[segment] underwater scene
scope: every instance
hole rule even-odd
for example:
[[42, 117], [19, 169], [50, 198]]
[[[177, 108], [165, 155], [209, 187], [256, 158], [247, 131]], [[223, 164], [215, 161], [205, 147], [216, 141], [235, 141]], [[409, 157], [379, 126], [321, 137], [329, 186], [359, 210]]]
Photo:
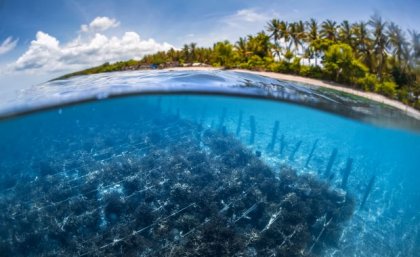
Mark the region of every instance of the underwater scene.
[[380, 112], [389, 108], [330, 91], [323, 91], [300, 84], [229, 72], [149, 72], [103, 74], [48, 82], [22, 93], [16, 102], [1, 105], [0, 139], [0, 256], [289, 256], [335, 256], [417, 256], [420, 251], [420, 122], [396, 111]]

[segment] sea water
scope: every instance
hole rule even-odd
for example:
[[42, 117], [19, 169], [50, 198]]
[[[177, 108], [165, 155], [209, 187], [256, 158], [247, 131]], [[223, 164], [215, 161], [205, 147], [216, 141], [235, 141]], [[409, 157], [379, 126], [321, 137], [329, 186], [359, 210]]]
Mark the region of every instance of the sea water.
[[[416, 120], [386, 116], [377, 111], [388, 107], [368, 107], [357, 115], [344, 115], [346, 108], [357, 106], [357, 100], [351, 99], [344, 103], [337, 101], [346, 97], [311, 90], [302, 85], [237, 74], [184, 72], [172, 74], [161, 73], [119, 74], [80, 79], [88, 80], [97, 100], [82, 102], [86, 88], [80, 89], [80, 81], [50, 82], [39, 87], [47, 90], [32, 89], [32, 97], [26, 92], [18, 99], [29, 99], [27, 104], [3, 108], [5, 117], [0, 124], [0, 256], [49, 256], [56, 255], [89, 256], [105, 255], [130, 256], [416, 256], [420, 251], [420, 135]], [[152, 92], [133, 94], [133, 85], [157, 83]], [[345, 107], [327, 109], [320, 99], [329, 99], [332, 105]], [[60, 87], [53, 83], [79, 84], [78, 88]], [[60, 91], [59, 97], [51, 98], [51, 90]], [[106, 99], [129, 91], [129, 96]], [[130, 84], [129, 79], [139, 77], [143, 79]], [[161, 94], [155, 90], [160, 84], [164, 89]], [[120, 84], [111, 80], [118, 76]]]

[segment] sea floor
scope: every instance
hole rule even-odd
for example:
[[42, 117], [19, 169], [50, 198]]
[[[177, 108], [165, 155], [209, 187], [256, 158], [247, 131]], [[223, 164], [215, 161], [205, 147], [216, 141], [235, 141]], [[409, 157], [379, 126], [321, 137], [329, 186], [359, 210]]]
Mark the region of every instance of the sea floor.
[[287, 256], [338, 257], [361, 256], [416, 256], [420, 245], [419, 198], [416, 154], [420, 143], [417, 135], [375, 127], [340, 117], [285, 103], [226, 97], [173, 95], [169, 96], [138, 96], [87, 103], [41, 112], [4, 121], [0, 125], [0, 256]]
[[333, 188], [313, 175], [299, 173], [284, 164], [280, 171], [274, 171], [261, 160], [261, 153], [250, 150], [223, 129], [211, 129], [170, 114], [160, 114], [155, 117], [139, 120], [140, 127], [103, 129], [91, 137], [78, 141], [76, 137], [65, 139], [74, 144], [63, 150], [61, 142], [47, 146], [45, 159], [35, 163], [35, 172], [17, 175], [12, 168], [2, 174], [2, 190], [0, 200], [0, 256], [6, 256], [320, 256], [328, 248], [337, 246], [344, 226], [353, 214], [355, 202], [351, 195], [343, 190]]

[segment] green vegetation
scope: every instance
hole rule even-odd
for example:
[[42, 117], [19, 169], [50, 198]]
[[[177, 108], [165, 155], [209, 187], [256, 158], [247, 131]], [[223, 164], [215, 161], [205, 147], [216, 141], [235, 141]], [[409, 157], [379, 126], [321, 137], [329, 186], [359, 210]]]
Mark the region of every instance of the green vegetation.
[[396, 23], [383, 21], [380, 16], [372, 16], [368, 22], [358, 22], [351, 25], [347, 20], [340, 23], [330, 20], [319, 23], [314, 19], [307, 21], [289, 22], [273, 19], [267, 23], [266, 29], [258, 34], [241, 37], [234, 45], [228, 41], [218, 42], [211, 47], [198, 47], [195, 43], [187, 44], [180, 50], [171, 49], [167, 51], [149, 55], [138, 61], [131, 60], [112, 64], [106, 63], [97, 67], [66, 75], [60, 78], [66, 78], [71, 76], [123, 70], [173, 67], [178, 66], [190, 66], [197, 63], [226, 68], [238, 68], [262, 71], [270, 71], [297, 75], [338, 82], [353, 88], [379, 93], [391, 98], [399, 100], [420, 110], [420, 33], [409, 30], [410, 40], [406, 39], [406, 34]]

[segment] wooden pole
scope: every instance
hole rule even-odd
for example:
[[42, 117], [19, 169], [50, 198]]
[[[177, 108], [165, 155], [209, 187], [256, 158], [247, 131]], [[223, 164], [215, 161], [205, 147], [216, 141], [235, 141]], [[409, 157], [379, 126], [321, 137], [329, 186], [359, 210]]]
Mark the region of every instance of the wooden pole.
[[351, 172], [353, 161], [353, 159], [352, 158], [348, 158], [347, 161], [346, 166], [343, 171], [342, 174], [342, 182], [341, 186], [343, 189], [346, 188], [348, 180], [348, 178]]
[[226, 115], [226, 108], [223, 108], [222, 113], [220, 117], [219, 124], [219, 130], [221, 133], [224, 126], [224, 123]]
[[282, 135], [280, 141], [280, 156], [283, 155], [283, 154], [286, 144], [284, 135]]
[[324, 174], [326, 176], [324, 177], [329, 177], [331, 170], [336, 158], [338, 151], [336, 148], [334, 148], [332, 153], [330, 157]]
[[362, 200], [360, 207], [360, 209], [363, 209], [364, 205], [365, 205], [366, 201], [372, 190], [375, 180], [376, 176], [374, 175], [373, 175], [370, 180], [368, 184], [363, 197]]
[[278, 132], [279, 126], [279, 121], [275, 121], [274, 125], [273, 130], [271, 141], [269, 145], [267, 147], [268, 150], [273, 151], [275, 144]]
[[237, 122], [236, 136], [238, 137], [240, 133], [241, 129], [242, 120], [243, 116], [243, 111], [240, 111], [239, 115], [238, 124]]
[[305, 164], [305, 167], [308, 167], [310, 161], [316, 148], [318, 141], [318, 139], [316, 139], [313, 145], [309, 155]]
[[255, 118], [252, 114], [250, 117], [250, 131], [251, 133], [249, 142], [251, 143], [249, 144], [254, 144], [255, 138], [256, 129]]
[[295, 157], [296, 152], [298, 151], [301, 145], [302, 141], [299, 141], [296, 145], [294, 149], [290, 155], [289, 158], [289, 160], [293, 161]]

